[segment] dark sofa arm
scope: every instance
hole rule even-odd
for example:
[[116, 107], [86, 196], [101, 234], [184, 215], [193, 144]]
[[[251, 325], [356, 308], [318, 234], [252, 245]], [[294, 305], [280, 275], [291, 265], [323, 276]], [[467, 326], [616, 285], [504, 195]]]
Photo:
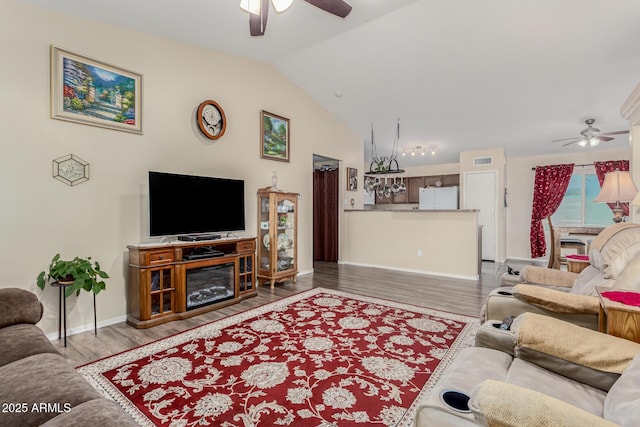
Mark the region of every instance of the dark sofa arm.
[[43, 312], [43, 307], [36, 295], [26, 290], [17, 288], [0, 288], [0, 327], [4, 327], [16, 324], [24, 323], [35, 324], [41, 319]]

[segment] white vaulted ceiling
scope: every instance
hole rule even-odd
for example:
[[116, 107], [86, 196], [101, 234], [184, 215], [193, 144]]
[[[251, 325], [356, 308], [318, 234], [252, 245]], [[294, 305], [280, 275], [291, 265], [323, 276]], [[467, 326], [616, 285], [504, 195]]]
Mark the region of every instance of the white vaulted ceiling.
[[[627, 129], [628, 123], [620, 117], [620, 107], [640, 79], [640, 0], [348, 0], [354, 10], [344, 21], [299, 0], [295, 0], [290, 10], [278, 15], [271, 9], [265, 37], [252, 39], [249, 34], [247, 14], [239, 8], [239, 0], [118, 0], [100, 1], [78, 0], [22, 0], [30, 4], [66, 12], [165, 37], [268, 62], [361, 136], [366, 150], [373, 122], [378, 152], [390, 152], [397, 118], [401, 120], [400, 146], [436, 146], [437, 156], [416, 157], [415, 163], [457, 163], [459, 151], [504, 147], [508, 156], [560, 153], [583, 150], [575, 144], [565, 147], [550, 140], [576, 136], [584, 127], [585, 118], [596, 118], [595, 126], [606, 132]], [[628, 147], [629, 141], [625, 134], [594, 149]], [[411, 166], [407, 159], [402, 166]]]

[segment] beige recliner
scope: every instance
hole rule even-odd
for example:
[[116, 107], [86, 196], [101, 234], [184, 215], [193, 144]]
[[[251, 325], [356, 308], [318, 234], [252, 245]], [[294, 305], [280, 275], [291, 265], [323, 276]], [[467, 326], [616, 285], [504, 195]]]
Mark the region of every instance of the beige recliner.
[[521, 283], [513, 287], [501, 287], [494, 290], [488, 296], [483, 312], [483, 319], [501, 319], [527, 312], [533, 312], [553, 317], [592, 329], [598, 329], [598, 319], [599, 302], [595, 286], [604, 286], [616, 289], [640, 290], [640, 224], [630, 223], [617, 223], [606, 228], [592, 242], [589, 253], [590, 265], [579, 274], [558, 270], [533, 266], [527, 266], [521, 270]]
[[[563, 426], [591, 427], [596, 426], [637, 426], [640, 414], [640, 344], [594, 331], [549, 317], [531, 313], [527, 313], [517, 317], [512, 326], [512, 331], [500, 331], [490, 322], [484, 323], [477, 335], [476, 346], [463, 349], [430, 392], [424, 405], [418, 408], [415, 423], [416, 427], [488, 426], [492, 427]], [[479, 345], [488, 345], [502, 349], [483, 347]]]

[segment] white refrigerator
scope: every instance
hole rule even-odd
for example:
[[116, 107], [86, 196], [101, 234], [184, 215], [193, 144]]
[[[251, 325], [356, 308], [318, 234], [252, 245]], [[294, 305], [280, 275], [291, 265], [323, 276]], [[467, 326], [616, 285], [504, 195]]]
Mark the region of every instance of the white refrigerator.
[[451, 187], [438, 187], [420, 188], [419, 193], [419, 209], [458, 209], [458, 186], [453, 186]]

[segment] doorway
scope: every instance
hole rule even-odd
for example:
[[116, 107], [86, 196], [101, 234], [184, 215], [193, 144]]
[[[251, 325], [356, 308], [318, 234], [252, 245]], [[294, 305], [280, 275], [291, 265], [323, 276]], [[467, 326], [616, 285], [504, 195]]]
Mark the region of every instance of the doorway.
[[485, 171], [481, 172], [465, 172], [463, 176], [463, 205], [465, 209], [478, 209], [478, 222], [482, 227], [482, 239], [481, 256], [482, 260], [486, 260], [495, 261], [497, 251], [496, 247], [498, 242], [497, 235], [497, 171]]
[[338, 223], [339, 211], [338, 207], [339, 189], [339, 161], [314, 154], [313, 159], [314, 168], [313, 175], [313, 261], [338, 262]]

